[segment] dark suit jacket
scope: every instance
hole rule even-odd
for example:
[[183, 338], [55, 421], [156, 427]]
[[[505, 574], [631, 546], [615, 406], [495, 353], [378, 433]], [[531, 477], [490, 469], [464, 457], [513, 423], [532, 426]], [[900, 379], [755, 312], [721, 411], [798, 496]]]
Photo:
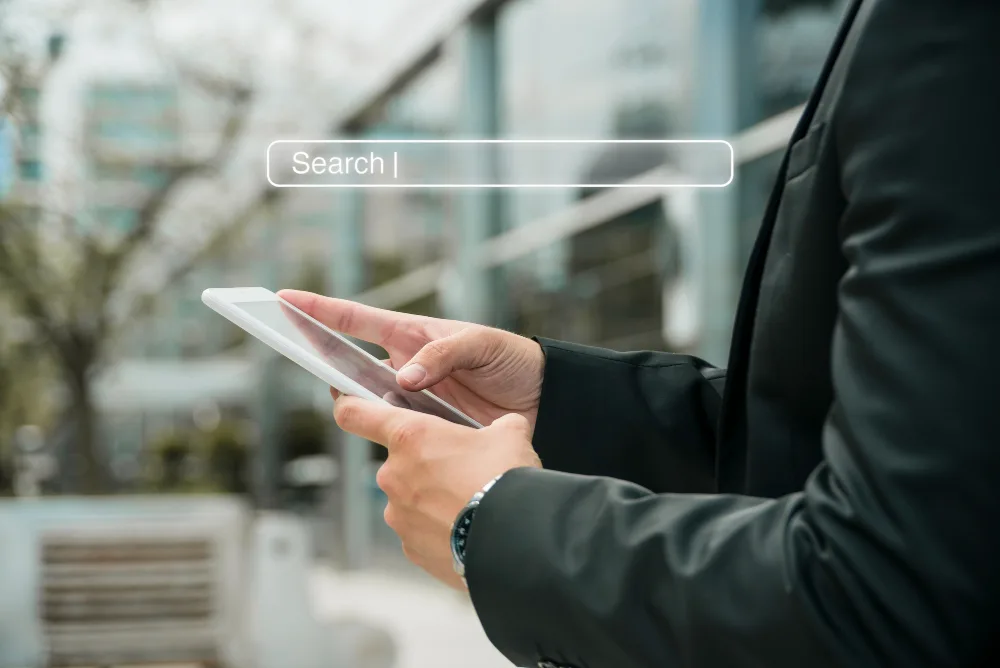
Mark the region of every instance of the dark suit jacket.
[[512, 470], [486, 495], [470, 531], [467, 572], [472, 599], [489, 639], [517, 665], [570, 665], [582, 668], [962, 666], [983, 662], [1000, 627], [1000, 13], [1000, 3], [982, 0], [870, 0], [852, 5], [786, 156], [748, 268], [726, 374], [688, 356], [656, 353], [617, 353], [541, 339], [547, 363], [534, 441], [546, 470]]

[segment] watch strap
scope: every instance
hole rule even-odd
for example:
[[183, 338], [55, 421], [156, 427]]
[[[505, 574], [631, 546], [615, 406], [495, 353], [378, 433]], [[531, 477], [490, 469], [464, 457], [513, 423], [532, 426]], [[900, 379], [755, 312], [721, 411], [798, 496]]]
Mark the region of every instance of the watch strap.
[[460, 527], [462, 519], [468, 517], [470, 522], [468, 526], [463, 528], [466, 530], [464, 538], [467, 541], [469, 533], [468, 528], [471, 527], [471, 521], [474, 517], [475, 510], [488, 491], [491, 490], [504, 474], [500, 474], [485, 484], [472, 498], [469, 502], [458, 514], [452, 526], [451, 533], [451, 543], [453, 547], [454, 568], [461, 577], [465, 584], [465, 570], [464, 549], [461, 555], [454, 549], [459, 537], [456, 532], [464, 527]]

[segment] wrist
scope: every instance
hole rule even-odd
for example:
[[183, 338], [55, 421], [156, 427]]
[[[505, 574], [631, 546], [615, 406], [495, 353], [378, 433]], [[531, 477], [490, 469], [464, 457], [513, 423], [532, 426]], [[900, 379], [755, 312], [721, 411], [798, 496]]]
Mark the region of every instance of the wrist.
[[485, 484], [470, 500], [457, 515], [453, 523], [451, 531], [451, 546], [454, 568], [465, 583], [465, 569], [467, 542], [476, 513], [482, 500], [504, 474], [500, 474]]

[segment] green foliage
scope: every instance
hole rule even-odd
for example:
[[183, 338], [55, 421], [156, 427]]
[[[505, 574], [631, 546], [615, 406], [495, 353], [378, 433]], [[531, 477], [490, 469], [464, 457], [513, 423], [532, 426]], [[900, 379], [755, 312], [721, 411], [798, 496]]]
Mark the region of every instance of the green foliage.
[[[129, 109], [145, 138], [156, 137], [157, 155], [151, 158], [145, 143], [128, 169], [127, 179], [147, 186], [127, 210], [114, 210], [114, 222], [92, 214], [93, 208], [64, 210], [59, 196], [39, 198], [32, 194], [47, 172], [42, 163], [23, 170], [32, 157], [18, 156], [22, 172], [0, 204], [0, 330], [6, 318], [3, 301], [13, 315], [31, 322], [34, 344], [41, 348], [53, 371], [45, 390], [62, 381], [67, 410], [77, 424], [75, 449], [82, 469], [70, 492], [105, 493], [112, 491], [98, 434], [99, 417], [93, 399], [92, 379], [122, 351], [113, 344], [170, 292], [167, 288], [229, 246], [234, 233], [258, 218], [271, 216], [283, 194], [263, 184], [244, 202], [219, 214], [208, 235], [192, 235], [191, 243], [178, 252], [160, 253], [162, 227], [179, 222], [173, 207], [179, 194], [193, 181], [215, 178], [227, 193], [234, 151], [244, 136], [253, 98], [248, 82], [240, 77], [229, 79], [192, 68], [179, 68], [177, 80], [167, 87], [143, 85], [130, 81], [90, 87], [87, 92], [86, 135], [102, 141], [82, 143], [80, 157], [88, 167], [81, 185], [99, 176], [92, 171], [114, 171], [123, 165], [108, 163], [107, 143], [136, 135], [136, 128], [116, 116], [111, 128], [92, 122], [106, 110]], [[0, 66], [6, 84], [0, 92], [0, 116], [15, 116], [20, 137], [38, 143], [44, 130], [37, 103], [45, 94], [56, 59], [73, 56], [63, 48], [64, 35], [54, 35], [43, 63], [20, 31], [0, 30]], [[191, 160], [174, 150], [179, 134], [176, 105], [182, 90], [206, 96], [220, 105], [220, 138], [211, 152]], [[189, 460], [175, 436], [174, 442], [157, 445], [164, 486], [175, 487], [182, 473], [179, 462]], [[161, 254], [163, 277], [160, 290], [150, 286], [133, 292], [135, 261], [149, 253]], [[5, 421], [21, 395], [35, 401], [47, 393], [19, 386], [18, 391], [0, 400], [0, 439], [7, 429]], [[0, 331], [0, 346], [4, 345], [5, 332]], [[200, 227], [211, 221], [196, 221]]]
[[35, 340], [29, 321], [10, 312], [8, 295], [0, 290], [0, 495], [9, 494], [13, 475], [13, 436], [17, 428], [26, 424], [35, 424], [47, 430], [54, 421], [56, 408], [50, 389], [55, 379], [53, 364]]
[[[369, 286], [377, 286], [402, 276], [405, 270], [404, 259], [401, 255], [374, 255], [366, 258], [368, 283]], [[436, 317], [440, 317], [436, 292], [424, 296], [408, 304], [400, 306], [397, 310], [408, 313]]]
[[13, 476], [12, 463], [2, 450], [0, 450], [0, 498], [13, 495]]
[[192, 434], [171, 431], [156, 439], [150, 448], [154, 463], [153, 474], [153, 481], [156, 488], [162, 491], [181, 491], [188, 486], [187, 471], [194, 451]]
[[207, 433], [189, 430], [167, 432], [151, 443], [148, 450], [152, 465], [149, 476], [149, 482], [153, 490], [164, 493], [219, 493], [242, 494], [247, 492], [247, 476], [250, 456], [248, 442], [239, 424], [231, 421], [224, 421]]
[[286, 414], [284, 427], [282, 433], [282, 448], [284, 461], [291, 461], [299, 458], [324, 454], [327, 449], [326, 443], [327, 437], [327, 422], [321, 414], [311, 409], [299, 409], [290, 411]]
[[247, 480], [249, 457], [249, 447], [242, 431], [235, 422], [221, 422], [216, 428], [204, 436], [203, 456], [206, 460], [206, 474], [213, 486], [226, 493], [243, 494], [248, 491]]
[[371, 286], [379, 285], [396, 278], [402, 275], [404, 271], [404, 258], [400, 255], [369, 255], [366, 259], [366, 271], [368, 280], [367, 283]]
[[323, 261], [313, 258], [304, 261], [297, 277], [293, 284], [294, 289], [321, 294], [327, 294], [328, 273], [328, 269]]

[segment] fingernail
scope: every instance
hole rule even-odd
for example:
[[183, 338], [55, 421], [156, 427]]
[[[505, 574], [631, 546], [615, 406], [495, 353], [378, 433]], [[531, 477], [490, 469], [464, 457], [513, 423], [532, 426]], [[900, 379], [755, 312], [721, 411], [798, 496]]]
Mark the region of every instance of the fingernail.
[[426, 377], [427, 373], [425, 368], [419, 364], [407, 364], [397, 374], [399, 380], [404, 380], [411, 384], [418, 384]]

